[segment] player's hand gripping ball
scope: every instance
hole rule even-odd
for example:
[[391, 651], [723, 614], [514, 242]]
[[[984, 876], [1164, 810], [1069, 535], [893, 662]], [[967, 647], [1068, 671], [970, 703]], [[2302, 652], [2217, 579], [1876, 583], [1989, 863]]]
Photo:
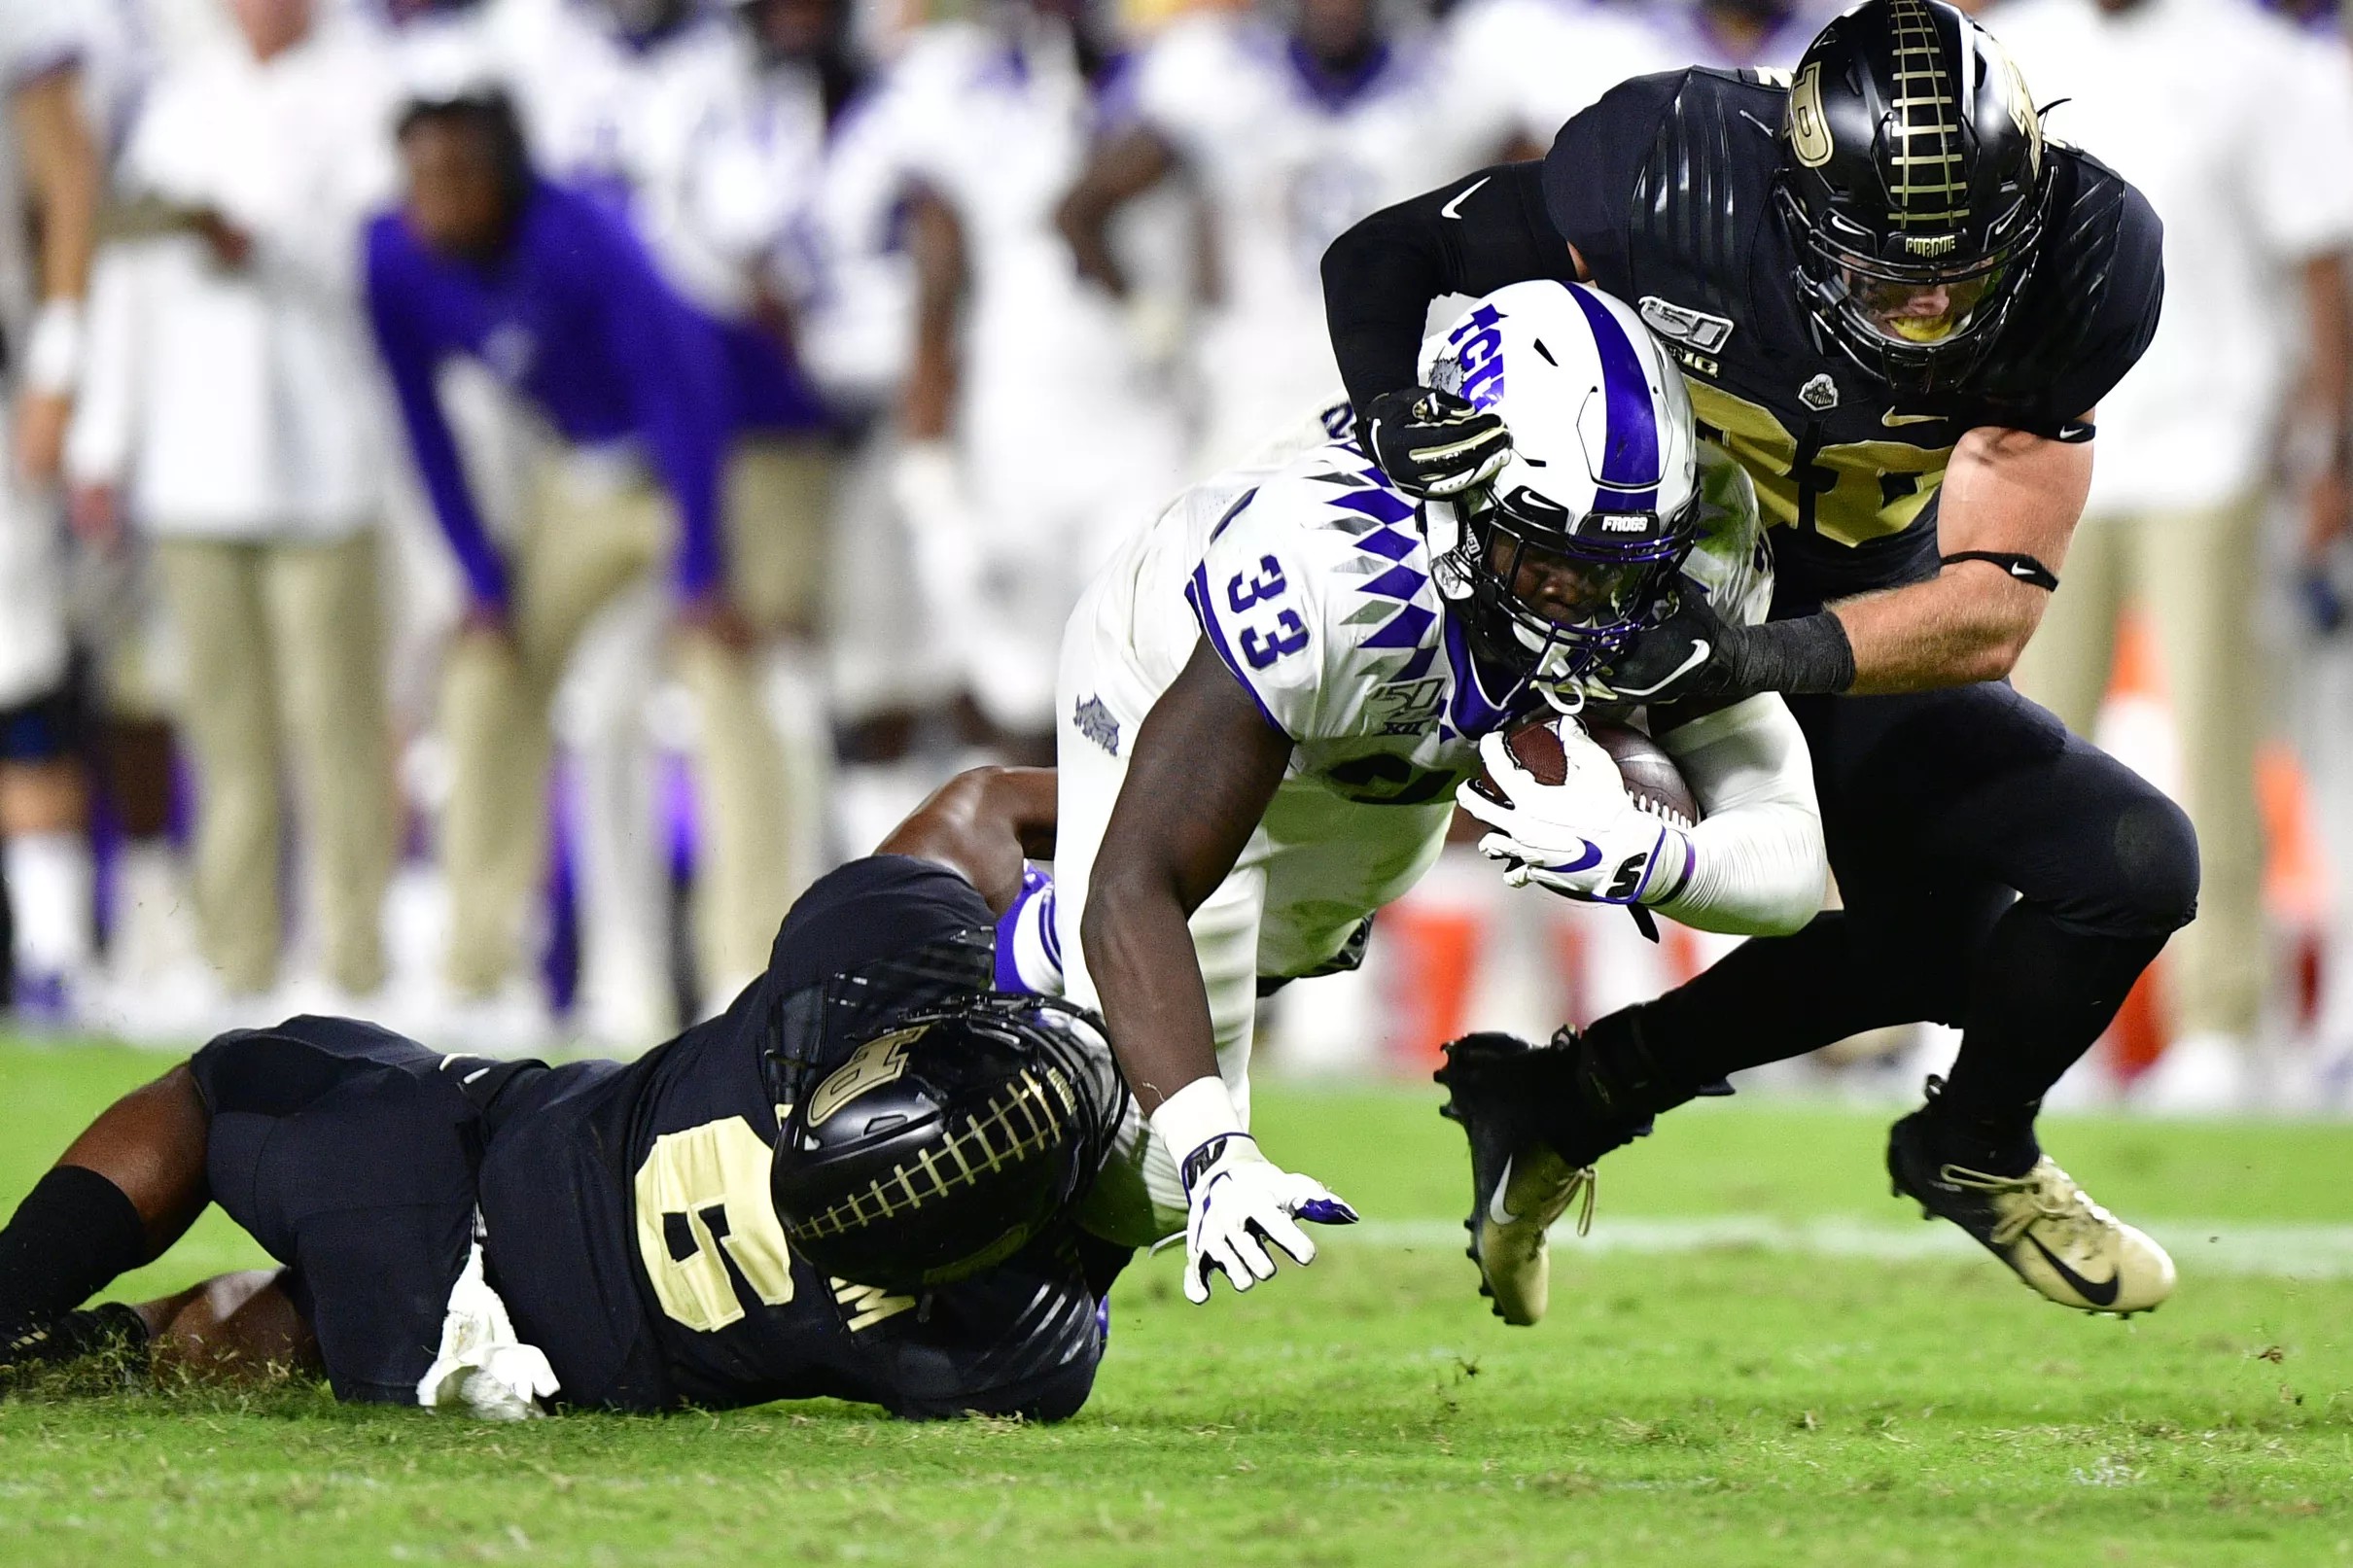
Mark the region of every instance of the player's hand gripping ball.
[[1672, 897], [1689, 878], [1693, 854], [1686, 831], [1698, 818], [1698, 807], [1670, 757], [1640, 732], [1621, 726], [1598, 726], [1592, 734], [1575, 718], [1554, 715], [1484, 738], [1479, 749], [1485, 771], [1457, 790], [1457, 804], [1491, 830], [1480, 842], [1480, 853], [1503, 865], [1508, 885], [1537, 884], [1578, 901], [1654, 905]]

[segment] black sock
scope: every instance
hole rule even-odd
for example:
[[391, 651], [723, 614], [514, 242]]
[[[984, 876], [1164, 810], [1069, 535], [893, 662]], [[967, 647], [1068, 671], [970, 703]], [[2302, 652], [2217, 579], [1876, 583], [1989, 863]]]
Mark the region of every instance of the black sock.
[[0, 1231], [0, 1344], [51, 1326], [120, 1275], [146, 1261], [147, 1243], [144, 1225], [131, 1200], [108, 1178], [83, 1167], [62, 1166], [50, 1170], [20, 1203], [9, 1224]]
[[1931, 1097], [1923, 1121], [1929, 1132], [1935, 1161], [1991, 1176], [2021, 1176], [2041, 1159], [2041, 1149], [2034, 1132], [2033, 1117], [2040, 1104], [2028, 1107], [2023, 1119], [2012, 1113], [1988, 1118], [1951, 1110], [1941, 1092], [1942, 1086], [1933, 1079]]
[[2020, 901], [2002, 914], [1981, 953], [1971, 980], [1962, 1045], [1935, 1109], [1948, 1125], [1975, 1128], [1978, 1135], [1998, 1148], [2032, 1147], [2032, 1121], [2046, 1092], [2091, 1047], [2113, 1019], [2133, 983], [2164, 944], [2165, 936], [2121, 937], [2083, 932], [2063, 924], [2044, 906]]
[[1738, 1071], [1795, 1057], [1874, 1028], [1912, 1021], [1923, 1015], [1914, 977], [1882, 953], [1859, 950], [1849, 916], [1830, 910], [1791, 936], [1751, 939], [1682, 986], [1629, 1012], [1638, 1014], [1650, 1055], [1681, 1085], [1684, 1098]]

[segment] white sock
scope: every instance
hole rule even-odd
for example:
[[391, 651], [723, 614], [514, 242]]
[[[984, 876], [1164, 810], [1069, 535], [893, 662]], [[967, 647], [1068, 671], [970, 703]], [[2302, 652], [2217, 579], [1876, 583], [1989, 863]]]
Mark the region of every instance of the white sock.
[[87, 838], [80, 832], [55, 831], [13, 836], [0, 845], [0, 874], [7, 882], [14, 927], [14, 956], [18, 970], [32, 974], [70, 974], [87, 968], [92, 958], [92, 861]]

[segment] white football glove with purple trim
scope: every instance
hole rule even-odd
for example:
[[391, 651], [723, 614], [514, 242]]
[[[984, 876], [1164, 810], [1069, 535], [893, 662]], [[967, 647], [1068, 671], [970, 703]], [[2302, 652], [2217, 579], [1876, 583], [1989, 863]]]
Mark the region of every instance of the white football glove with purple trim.
[[1314, 1262], [1317, 1249], [1298, 1223], [1352, 1224], [1359, 1219], [1353, 1208], [1313, 1178], [1284, 1170], [1268, 1160], [1243, 1127], [1224, 1082], [1211, 1075], [1194, 1081], [1164, 1101], [1150, 1118], [1153, 1129], [1176, 1159], [1187, 1200], [1186, 1258], [1183, 1287], [1187, 1299], [1198, 1306], [1211, 1300], [1211, 1275], [1222, 1272], [1239, 1293], [1277, 1272], [1269, 1242], [1303, 1266]]
[[1499, 804], [1473, 781], [1458, 786], [1457, 800], [1463, 811], [1493, 830], [1479, 841], [1482, 854], [1504, 865], [1506, 883], [1517, 888], [1533, 883], [1577, 901], [1626, 905], [1656, 905], [1672, 897], [1688, 881], [1694, 861], [1689, 836], [1640, 807], [1627, 792], [1615, 761], [1576, 724], [1563, 722], [1558, 728], [1566, 766], [1562, 784], [1543, 784], [1512, 756], [1501, 731], [1484, 737], [1479, 748], [1489, 782], [1507, 798]]

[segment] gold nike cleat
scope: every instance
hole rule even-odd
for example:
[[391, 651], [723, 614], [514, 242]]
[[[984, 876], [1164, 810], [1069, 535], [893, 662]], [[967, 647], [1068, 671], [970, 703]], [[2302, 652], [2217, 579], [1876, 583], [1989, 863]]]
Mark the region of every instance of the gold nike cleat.
[[2020, 1176], [2003, 1177], [1934, 1160], [1919, 1113], [1898, 1122], [1889, 1138], [1888, 1166], [1895, 1192], [1919, 1202], [1924, 1217], [1942, 1216], [1959, 1225], [2047, 1299], [2078, 1310], [2125, 1316], [2157, 1307], [2171, 1294], [2177, 1274], [2170, 1256], [2143, 1232], [2121, 1221], [2097, 1203], [2055, 1163], [2045, 1156]]
[[1530, 1326], [1542, 1320], [1549, 1306], [1548, 1230], [1582, 1196], [1576, 1234], [1590, 1233], [1598, 1185], [1594, 1167], [1569, 1167], [1549, 1146], [1536, 1141], [1505, 1160], [1500, 1178], [1469, 1227], [1473, 1236], [1469, 1253], [1483, 1275], [1482, 1293], [1491, 1298], [1496, 1315], [1512, 1326]]
[[[1470, 1146], [1474, 1203], [1464, 1226], [1471, 1239], [1465, 1253], [1482, 1272], [1481, 1294], [1489, 1298], [1497, 1316], [1513, 1326], [1532, 1326], [1545, 1316], [1549, 1294], [1548, 1230], [1582, 1194], [1579, 1235], [1591, 1228], [1596, 1179], [1591, 1165], [1573, 1166], [1537, 1129], [1536, 1108], [1560, 1101], [1567, 1092], [1559, 1081], [1567, 1054], [1498, 1033], [1478, 1033], [1448, 1043], [1436, 1080], [1450, 1091], [1441, 1113], [1462, 1126]], [[1589, 1139], [1602, 1153], [1626, 1138]]]

